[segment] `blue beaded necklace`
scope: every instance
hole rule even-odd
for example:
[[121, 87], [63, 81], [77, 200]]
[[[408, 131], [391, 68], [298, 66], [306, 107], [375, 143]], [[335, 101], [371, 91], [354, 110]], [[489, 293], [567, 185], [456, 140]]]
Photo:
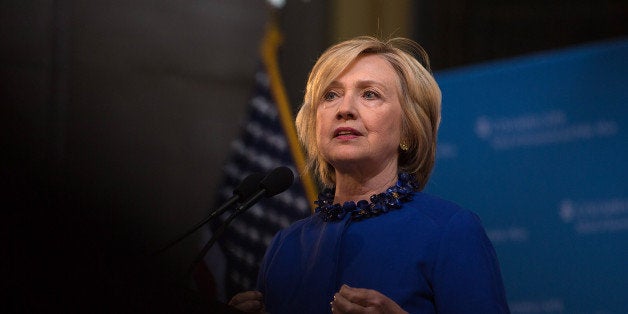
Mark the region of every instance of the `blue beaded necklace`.
[[348, 212], [352, 221], [359, 221], [364, 219], [381, 215], [395, 209], [400, 209], [404, 203], [412, 200], [412, 196], [418, 189], [418, 183], [414, 177], [407, 173], [403, 172], [398, 174], [398, 182], [383, 193], [372, 195], [369, 202], [365, 200], [361, 200], [356, 203], [352, 201], [348, 201], [341, 205], [339, 203], [333, 204], [335, 189], [328, 188], [323, 190], [319, 195], [318, 200], [314, 202], [317, 206], [315, 210], [325, 222], [336, 221], [342, 220]]

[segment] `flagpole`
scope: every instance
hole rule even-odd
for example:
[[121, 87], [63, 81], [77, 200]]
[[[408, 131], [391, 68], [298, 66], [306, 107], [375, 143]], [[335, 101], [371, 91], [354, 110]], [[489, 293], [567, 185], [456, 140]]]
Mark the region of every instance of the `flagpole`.
[[[271, 93], [277, 105], [280, 119], [284, 132], [289, 143], [291, 153], [298, 170], [303, 187], [310, 205], [317, 199], [317, 189], [311, 176], [305, 169], [305, 157], [297, 136], [291, 108], [279, 69], [277, 54], [278, 48], [282, 41], [282, 36], [280, 31], [274, 18], [268, 24], [261, 48], [262, 59], [267, 71], [270, 83], [270, 87]], [[314, 211], [311, 205], [309, 210]]]

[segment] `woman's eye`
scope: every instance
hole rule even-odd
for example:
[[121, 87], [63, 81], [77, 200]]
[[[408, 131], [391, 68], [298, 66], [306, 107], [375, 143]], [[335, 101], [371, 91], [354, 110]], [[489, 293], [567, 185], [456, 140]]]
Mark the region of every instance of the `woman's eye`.
[[336, 92], [330, 91], [328, 92], [326, 92], [323, 97], [325, 101], [331, 101], [338, 97], [338, 94]]
[[364, 98], [369, 99], [375, 99], [379, 97], [379, 94], [373, 91], [365, 91], [363, 95]]

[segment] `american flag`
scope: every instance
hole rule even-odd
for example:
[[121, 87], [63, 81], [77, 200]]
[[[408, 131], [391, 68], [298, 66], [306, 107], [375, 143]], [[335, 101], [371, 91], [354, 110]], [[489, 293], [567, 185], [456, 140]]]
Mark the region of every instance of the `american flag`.
[[[233, 191], [243, 178], [254, 172], [266, 173], [279, 166], [289, 166], [295, 175], [295, 181], [290, 189], [271, 198], [264, 199], [234, 220], [218, 241], [226, 260], [224, 293], [228, 297], [239, 292], [250, 290], [255, 287], [259, 265], [267, 248], [275, 233], [295, 221], [311, 214], [311, 206], [315, 192], [314, 185], [309, 177], [300, 175], [304, 161], [302, 152], [297, 142], [292, 115], [279, 73], [276, 56], [276, 52], [281, 37], [277, 28], [272, 24], [267, 30], [261, 49], [262, 59], [260, 67], [255, 76], [255, 89], [249, 102], [247, 116], [240, 135], [232, 144], [229, 158], [223, 169], [223, 183], [217, 199], [217, 204], [221, 204], [233, 195]], [[216, 229], [221, 221], [212, 224]]]

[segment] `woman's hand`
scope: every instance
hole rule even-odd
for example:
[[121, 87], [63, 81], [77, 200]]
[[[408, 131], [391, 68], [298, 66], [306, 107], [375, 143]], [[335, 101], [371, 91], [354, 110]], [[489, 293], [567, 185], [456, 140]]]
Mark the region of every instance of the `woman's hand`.
[[399, 305], [389, 298], [377, 291], [369, 289], [353, 288], [346, 285], [343, 285], [339, 291], [334, 295], [334, 299], [331, 303], [332, 311], [334, 313], [406, 313]]
[[229, 302], [228, 305], [237, 309], [244, 312], [251, 313], [263, 313], [264, 309], [264, 305], [262, 301], [263, 296], [261, 292], [257, 291], [248, 291], [236, 294]]

